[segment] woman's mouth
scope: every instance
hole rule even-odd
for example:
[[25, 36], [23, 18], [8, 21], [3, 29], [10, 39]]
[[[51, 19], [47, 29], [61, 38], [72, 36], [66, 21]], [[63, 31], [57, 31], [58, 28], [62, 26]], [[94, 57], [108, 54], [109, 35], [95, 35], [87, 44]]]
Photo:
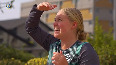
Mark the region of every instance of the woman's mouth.
[[59, 33], [60, 31], [60, 29], [54, 29], [55, 34], [56, 33]]
[[57, 31], [61, 31], [59, 30], [54, 30]]

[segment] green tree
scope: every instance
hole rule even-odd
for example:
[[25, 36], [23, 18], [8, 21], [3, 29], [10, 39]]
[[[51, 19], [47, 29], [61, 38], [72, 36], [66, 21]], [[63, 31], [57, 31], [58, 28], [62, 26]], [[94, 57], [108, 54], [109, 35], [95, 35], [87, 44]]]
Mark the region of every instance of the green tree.
[[26, 62], [31, 59], [35, 57], [33, 55], [28, 53], [21, 50], [18, 50], [11, 47], [10, 46], [0, 45], [0, 60], [7, 59], [11, 59], [12, 58], [20, 60], [23, 62]]
[[104, 32], [101, 26], [98, 22], [98, 18], [96, 18], [94, 30], [94, 35], [89, 35], [91, 36], [87, 38], [87, 41], [91, 43], [94, 48], [99, 56], [100, 64], [103, 65], [115, 65], [116, 63], [116, 49], [115, 51], [116, 47], [116, 40], [113, 39], [112, 29], [108, 32]]

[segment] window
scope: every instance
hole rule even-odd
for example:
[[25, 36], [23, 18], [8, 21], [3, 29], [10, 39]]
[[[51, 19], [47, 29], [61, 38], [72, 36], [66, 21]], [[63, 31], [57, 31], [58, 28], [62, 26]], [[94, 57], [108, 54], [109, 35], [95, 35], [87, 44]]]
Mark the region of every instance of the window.
[[60, 5], [61, 7], [63, 3], [61, 2], [63, 1], [60, 1]]
[[76, 7], [77, 7], [78, 1], [80, 0], [72, 0], [72, 2], [75, 6]]
[[99, 8], [96, 8], [95, 11], [98, 12], [99, 12]]
[[46, 14], [46, 18], [48, 18], [48, 16], [50, 15]]
[[108, 13], [113, 14], [113, 11], [111, 10], [108, 11], [110, 12]]
[[88, 20], [90, 26], [92, 23], [91, 19], [89, 22]]
[[96, 0], [94, 1], [98, 1], [100, 0]]
[[108, 0], [112, 3], [113, 3], [113, 0]]
[[93, 8], [89, 9], [89, 11], [92, 15], [92, 9]]
[[72, 0], [73, 5], [74, 4], [78, 4], [77, 3], [78, 0]]
[[113, 21], [110, 21], [109, 24], [112, 28], [113, 25]]

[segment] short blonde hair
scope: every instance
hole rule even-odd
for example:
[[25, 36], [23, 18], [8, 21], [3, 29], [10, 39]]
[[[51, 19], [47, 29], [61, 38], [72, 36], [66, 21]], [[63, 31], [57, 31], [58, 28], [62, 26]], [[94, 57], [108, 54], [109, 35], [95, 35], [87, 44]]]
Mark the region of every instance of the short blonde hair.
[[78, 9], [74, 8], [65, 8], [61, 9], [68, 17], [70, 21], [76, 21], [78, 23], [77, 30], [77, 35], [79, 40], [81, 40], [81, 41], [86, 39], [86, 33], [84, 31], [83, 18], [81, 13]]

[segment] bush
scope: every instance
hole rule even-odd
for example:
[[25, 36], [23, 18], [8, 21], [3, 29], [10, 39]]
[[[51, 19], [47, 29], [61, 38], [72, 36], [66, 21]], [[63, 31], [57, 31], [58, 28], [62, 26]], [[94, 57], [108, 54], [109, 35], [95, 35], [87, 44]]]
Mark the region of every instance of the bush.
[[17, 60], [13, 58], [9, 59], [6, 59], [0, 60], [0, 65], [25, 65], [25, 63], [20, 61], [21, 60]]
[[30, 54], [20, 50], [17, 50], [8, 46], [7, 48], [5, 45], [0, 45], [0, 60], [5, 59], [9, 59], [14, 58], [20, 60], [24, 62], [26, 62], [31, 59], [35, 57], [34, 56]]
[[45, 58], [37, 58], [31, 59], [24, 65], [47, 65], [47, 57], [43, 57]]
[[98, 20], [96, 20], [94, 32], [94, 35], [92, 35], [88, 38], [88, 42], [90, 42], [96, 51], [99, 56], [100, 62], [101, 65], [116, 65], [116, 40], [113, 40], [113, 37], [112, 30], [106, 33], [107, 32], [103, 32], [102, 27], [98, 24]]

